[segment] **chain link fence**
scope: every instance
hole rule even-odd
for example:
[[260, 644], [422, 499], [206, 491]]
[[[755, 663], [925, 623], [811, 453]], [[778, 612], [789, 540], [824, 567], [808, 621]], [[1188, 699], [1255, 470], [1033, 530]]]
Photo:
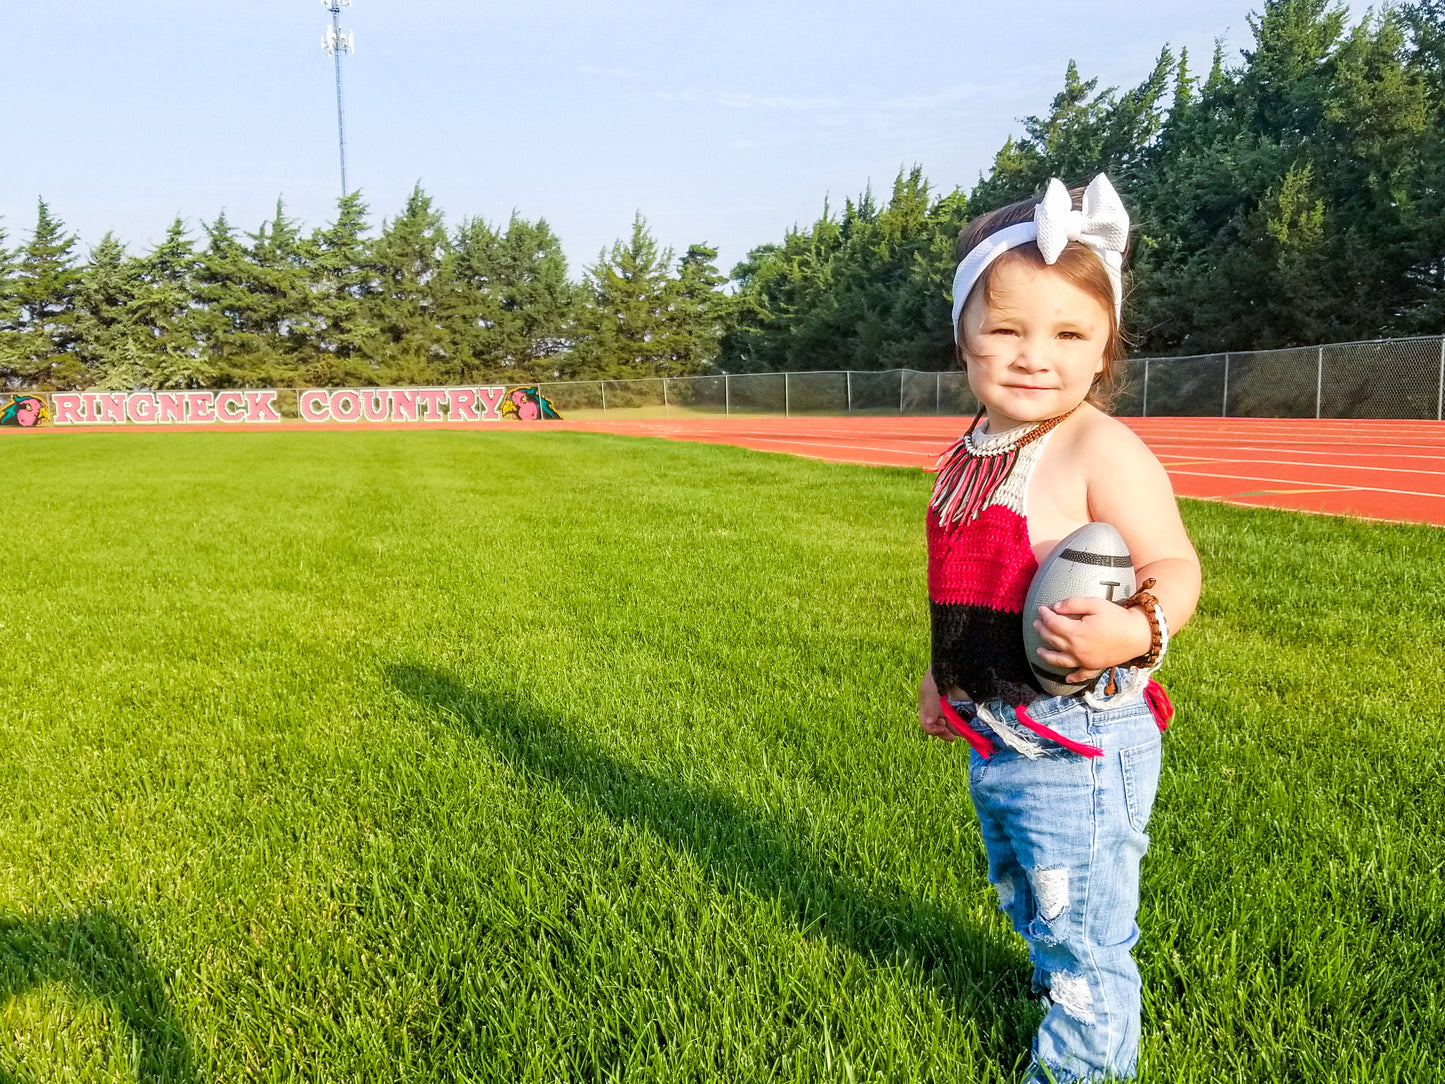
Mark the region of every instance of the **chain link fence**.
[[1164, 416], [1303, 418], [1359, 418], [1445, 420], [1445, 337], [1378, 340], [1265, 351], [1235, 352], [1177, 358], [1131, 359], [1127, 366], [1125, 395], [1121, 396], [1116, 412], [1125, 415]]
[[[1125, 363], [1114, 413], [1123, 416], [1308, 418], [1361, 418], [1445, 420], [1445, 337], [1423, 337], [1166, 358], [1133, 358]], [[565, 417], [596, 414], [667, 417], [692, 415], [972, 414], [978, 407], [963, 373], [889, 370], [741, 374], [644, 380], [550, 383], [539, 386]]]
[[[1126, 361], [1114, 413], [1125, 416], [1420, 419], [1445, 421], [1445, 336], [1166, 358], [1136, 358]], [[564, 416], [683, 417], [689, 415], [971, 414], [978, 408], [963, 373], [890, 370], [738, 374], [676, 378], [549, 383], [538, 386]]]
[[792, 416], [858, 414], [895, 415], [970, 414], [978, 408], [962, 372], [923, 372], [899, 369], [879, 371], [825, 371], [737, 374], [626, 380], [543, 382], [536, 386], [564, 418], [611, 417], [661, 418], [701, 416], [781, 415]]
[[[1123, 416], [1424, 419], [1445, 421], [1445, 337], [1424, 337], [1169, 358], [1137, 358], [1126, 361], [1114, 413]], [[668, 378], [542, 382], [535, 386], [563, 418], [685, 418], [690, 416], [807, 415], [972, 415], [978, 405], [962, 372], [891, 371], [827, 371], [712, 375]], [[298, 417], [299, 389], [277, 389], [277, 409], [284, 420]]]

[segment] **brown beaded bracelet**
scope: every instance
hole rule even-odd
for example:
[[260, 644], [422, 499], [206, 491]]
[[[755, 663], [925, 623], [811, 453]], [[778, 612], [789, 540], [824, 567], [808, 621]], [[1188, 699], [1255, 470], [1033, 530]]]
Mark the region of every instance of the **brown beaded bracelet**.
[[1148, 669], [1158, 664], [1161, 656], [1163, 643], [1159, 620], [1156, 610], [1158, 599], [1149, 590], [1157, 584], [1155, 578], [1149, 578], [1131, 595], [1117, 602], [1123, 608], [1141, 607], [1150, 626], [1151, 638], [1150, 648], [1147, 653], [1129, 661], [1128, 665]]

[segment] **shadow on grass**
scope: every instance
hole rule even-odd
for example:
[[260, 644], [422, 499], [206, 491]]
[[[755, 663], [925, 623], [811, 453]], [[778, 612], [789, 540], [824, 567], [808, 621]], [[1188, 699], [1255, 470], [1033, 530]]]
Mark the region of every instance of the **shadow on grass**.
[[[130, 1034], [137, 1057], [137, 1079], [143, 1083], [164, 1082], [191, 1084], [199, 1080], [188, 1039], [174, 1018], [163, 980], [147, 961], [135, 937], [124, 923], [101, 910], [55, 918], [21, 918], [0, 915], [0, 1004], [41, 985], [59, 982], [78, 995], [105, 1003]], [[0, 1084], [16, 1084], [23, 1079], [0, 1070]]]
[[768, 816], [726, 791], [650, 771], [624, 761], [581, 734], [560, 717], [514, 693], [470, 687], [449, 674], [420, 665], [390, 667], [387, 680], [404, 695], [434, 709], [452, 725], [489, 742], [508, 764], [617, 822], [642, 826], [677, 850], [691, 854], [718, 888], [740, 888], [763, 899], [778, 899], [806, 934], [843, 945], [875, 965], [915, 963], [922, 977], [956, 1014], [973, 1020], [984, 1044], [1003, 1069], [1013, 1064], [1035, 1027], [1034, 1008], [1026, 998], [1028, 973], [1009, 940], [999, 932], [966, 922], [961, 915], [903, 893], [863, 886], [832, 858], [807, 846], [808, 828], [801, 820]]

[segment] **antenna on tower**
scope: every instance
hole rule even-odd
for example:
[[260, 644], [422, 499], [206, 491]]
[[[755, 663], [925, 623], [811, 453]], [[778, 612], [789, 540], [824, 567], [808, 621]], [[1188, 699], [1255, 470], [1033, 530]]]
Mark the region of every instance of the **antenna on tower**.
[[343, 53], [354, 53], [354, 32], [343, 32], [340, 27], [339, 18], [342, 9], [350, 6], [351, 0], [321, 0], [322, 6], [331, 12], [332, 25], [326, 29], [323, 39], [323, 47], [335, 58], [335, 72], [342, 193], [343, 197], [349, 193], [346, 178], [346, 148], [345, 144], [341, 57]]

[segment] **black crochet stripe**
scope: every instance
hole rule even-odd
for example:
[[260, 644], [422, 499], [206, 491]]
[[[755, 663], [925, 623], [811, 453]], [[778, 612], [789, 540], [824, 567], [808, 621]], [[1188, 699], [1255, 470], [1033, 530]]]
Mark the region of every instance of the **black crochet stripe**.
[[1048, 695], [1038, 684], [1028, 664], [1022, 636], [1022, 615], [979, 606], [931, 602], [932, 650], [932, 673], [940, 692], [956, 685], [977, 702], [1001, 699], [1011, 705], [1029, 704]]

